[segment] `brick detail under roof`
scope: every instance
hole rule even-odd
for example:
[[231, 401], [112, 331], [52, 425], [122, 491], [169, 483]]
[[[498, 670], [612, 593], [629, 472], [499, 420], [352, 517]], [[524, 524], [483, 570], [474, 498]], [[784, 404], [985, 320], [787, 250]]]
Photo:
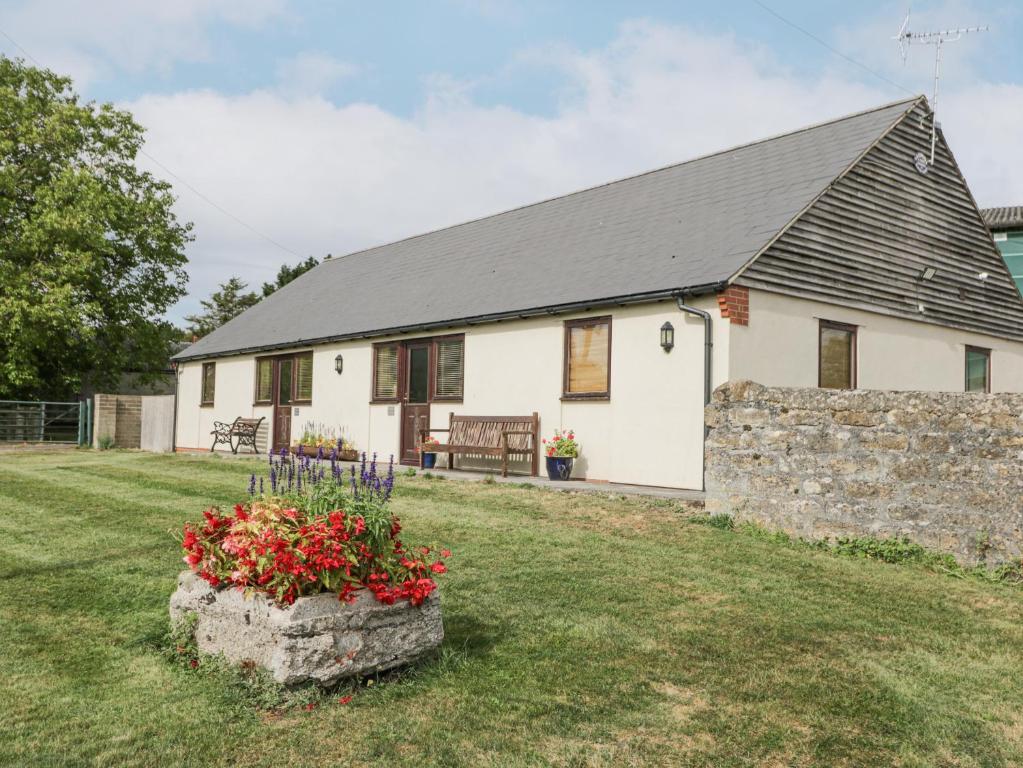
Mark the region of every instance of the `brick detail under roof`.
[[731, 285], [717, 295], [722, 318], [727, 318], [734, 324], [749, 326], [749, 290], [746, 286]]

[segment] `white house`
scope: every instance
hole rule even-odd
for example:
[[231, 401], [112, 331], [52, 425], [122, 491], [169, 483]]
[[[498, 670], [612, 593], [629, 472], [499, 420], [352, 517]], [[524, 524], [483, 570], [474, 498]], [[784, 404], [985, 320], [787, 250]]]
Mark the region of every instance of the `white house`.
[[449, 413], [483, 416], [539, 414], [541, 434], [571, 427], [583, 446], [574, 475], [588, 479], [684, 488], [702, 487], [703, 405], [710, 389], [730, 379], [752, 379], [767, 385], [986, 392], [1023, 390], [1023, 303], [940, 131], [936, 161], [928, 166], [932, 114], [924, 97], [918, 97], [572, 194], [326, 261], [177, 355], [176, 448], [209, 451], [212, 422], [264, 416], [260, 449], [287, 447], [309, 421], [333, 425], [366, 450], [415, 464], [419, 429], [448, 427]]

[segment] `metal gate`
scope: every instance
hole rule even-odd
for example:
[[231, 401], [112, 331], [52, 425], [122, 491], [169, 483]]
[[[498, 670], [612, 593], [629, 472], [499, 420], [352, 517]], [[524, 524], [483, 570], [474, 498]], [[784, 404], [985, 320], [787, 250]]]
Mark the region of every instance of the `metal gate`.
[[91, 430], [91, 401], [72, 402], [12, 401], [0, 400], [0, 443], [44, 443], [82, 445], [89, 443]]

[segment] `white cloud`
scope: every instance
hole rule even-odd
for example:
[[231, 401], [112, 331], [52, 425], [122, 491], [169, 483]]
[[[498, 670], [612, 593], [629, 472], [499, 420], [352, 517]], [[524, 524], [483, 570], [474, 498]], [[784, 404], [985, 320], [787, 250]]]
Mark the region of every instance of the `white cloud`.
[[[202, 91], [145, 97], [126, 105], [149, 130], [148, 150], [220, 204], [301, 254], [343, 253], [569, 191], [890, 101], [900, 95], [823, 72], [808, 80], [791, 74], [766, 52], [724, 36], [713, 37], [647, 23], [632, 23], [605, 49], [585, 52], [563, 48], [532, 53], [571, 82], [554, 114], [542, 117], [502, 106], [482, 107], [464, 84], [432, 80], [421, 111], [407, 119], [365, 102], [337, 106], [321, 98], [268, 90], [234, 97]], [[1007, 171], [1023, 165], [1023, 155], [1012, 129], [1023, 116], [1020, 86], [994, 86], [949, 94], [944, 122], [953, 147], [982, 204], [1023, 199], [1023, 182]], [[182, 308], [186, 313], [218, 282], [235, 273], [255, 284], [271, 276], [282, 261], [295, 261], [181, 188], [180, 215], [196, 222], [197, 239], [191, 249], [192, 298]], [[986, 120], [983, 115], [998, 109], [999, 120]], [[1015, 122], [1005, 109], [1021, 112]]]
[[219, 22], [245, 27], [256, 27], [283, 13], [286, 0], [93, 0], [85, 4], [79, 0], [23, 0], [0, 11], [0, 20], [5, 31], [31, 54], [42, 59], [47, 67], [73, 77], [79, 87], [92, 81], [119, 72], [137, 74], [149, 71], [166, 72], [177, 62], [193, 62], [207, 59], [216, 43], [211, 37], [211, 27]]
[[282, 92], [299, 96], [322, 95], [339, 81], [353, 76], [360, 70], [356, 65], [342, 61], [326, 53], [315, 51], [308, 51], [278, 62], [276, 70], [278, 87]]

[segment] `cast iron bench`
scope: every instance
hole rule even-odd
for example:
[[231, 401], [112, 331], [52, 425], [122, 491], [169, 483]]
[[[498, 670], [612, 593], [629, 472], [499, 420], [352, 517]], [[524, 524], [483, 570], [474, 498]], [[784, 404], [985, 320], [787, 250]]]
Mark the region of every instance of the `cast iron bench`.
[[[447, 442], [436, 447], [434, 451], [448, 454], [448, 468], [454, 469], [454, 454], [501, 457], [502, 463], [502, 476], [508, 476], [508, 456], [528, 456], [531, 460], [531, 476], [538, 476], [539, 415], [535, 412], [530, 416], [472, 416], [449, 414], [449, 429], [420, 429], [420, 442], [432, 432], [448, 432]], [[420, 450], [420, 466], [423, 467], [423, 452]]]
[[237, 454], [238, 449], [243, 445], [250, 445], [255, 453], [259, 453], [256, 443], [258, 429], [265, 417], [255, 418], [247, 418], [239, 417], [229, 424], [224, 422], [214, 421], [214, 429], [210, 432], [214, 437], [211, 453], [219, 443], [226, 443], [231, 447], [232, 453]]

